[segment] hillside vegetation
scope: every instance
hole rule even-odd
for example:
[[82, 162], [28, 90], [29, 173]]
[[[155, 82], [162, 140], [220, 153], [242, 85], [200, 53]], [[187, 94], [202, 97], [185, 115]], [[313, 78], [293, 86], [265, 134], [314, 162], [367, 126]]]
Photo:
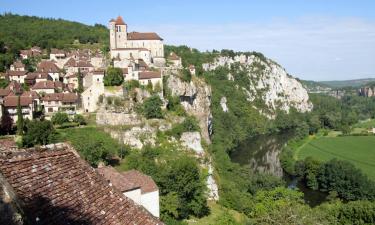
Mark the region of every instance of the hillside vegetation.
[[43, 18], [32, 16], [23, 16], [8, 13], [0, 15], [0, 72], [4, 71], [4, 67], [8, 68], [18, 54], [20, 50], [30, 48], [33, 46], [38, 46], [44, 49], [58, 48], [62, 49], [71, 47], [76, 42], [83, 44], [101, 43], [103, 46], [107, 46], [109, 42], [108, 30], [105, 26], [98, 24], [91, 26], [76, 22], [59, 19]]

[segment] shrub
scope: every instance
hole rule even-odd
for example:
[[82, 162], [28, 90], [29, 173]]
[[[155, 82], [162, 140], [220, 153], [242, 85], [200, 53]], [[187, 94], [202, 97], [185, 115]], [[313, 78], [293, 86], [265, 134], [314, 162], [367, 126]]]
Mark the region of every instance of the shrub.
[[78, 123], [80, 125], [85, 125], [86, 123], [85, 119], [82, 115], [78, 114], [77, 113], [74, 117], [73, 122]]
[[162, 118], [163, 116], [161, 108], [162, 104], [162, 102], [159, 96], [155, 95], [145, 100], [142, 106], [142, 110], [143, 114], [147, 119], [154, 118]]
[[31, 147], [35, 145], [45, 145], [50, 143], [54, 141], [56, 136], [55, 135], [55, 130], [52, 123], [50, 121], [46, 120], [41, 121], [33, 120], [28, 122], [27, 122], [25, 126], [25, 133], [22, 139], [22, 145], [25, 147]]
[[58, 112], [56, 113], [52, 116], [51, 120], [53, 124], [62, 125], [64, 123], [70, 122], [69, 121], [69, 119], [68, 114], [62, 112]]
[[123, 74], [121, 69], [120, 68], [110, 67], [107, 70], [106, 76], [104, 78], [104, 85], [107, 86], [118, 86], [122, 84], [124, 80]]
[[128, 80], [130, 81], [126, 81], [124, 84], [125, 89], [128, 91], [130, 91], [136, 88], [139, 88], [140, 86], [140, 84], [138, 80]]

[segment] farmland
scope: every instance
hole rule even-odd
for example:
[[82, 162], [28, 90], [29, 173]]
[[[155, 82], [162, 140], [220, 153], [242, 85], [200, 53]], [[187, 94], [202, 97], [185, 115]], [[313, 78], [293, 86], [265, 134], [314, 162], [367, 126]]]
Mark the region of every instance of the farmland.
[[372, 179], [375, 180], [375, 136], [344, 136], [342, 137], [320, 137], [312, 140], [302, 146], [296, 151], [296, 155], [298, 159], [302, 159], [311, 156], [319, 160], [323, 161], [327, 161], [333, 158], [350, 161], [352, 163], [358, 168], [360, 169]]

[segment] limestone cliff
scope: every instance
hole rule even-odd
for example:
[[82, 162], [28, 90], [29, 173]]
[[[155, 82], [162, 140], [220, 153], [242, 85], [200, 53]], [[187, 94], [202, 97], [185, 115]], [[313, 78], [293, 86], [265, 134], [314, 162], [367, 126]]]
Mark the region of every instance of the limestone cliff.
[[182, 105], [187, 112], [189, 114], [194, 116], [198, 119], [201, 130], [202, 136], [207, 143], [210, 143], [211, 122], [212, 118], [210, 107], [211, 105], [211, 88], [202, 80], [195, 77], [194, 76], [191, 82], [186, 82], [182, 81], [179, 77], [172, 75], [167, 79], [167, 87], [171, 92], [172, 96], [178, 96], [180, 99]]
[[[211, 63], [203, 64], [203, 69], [207, 71], [211, 71], [221, 67], [227, 67], [231, 72], [226, 75], [228, 80], [236, 82], [236, 87], [241, 89], [246, 93], [248, 102], [257, 102], [262, 101], [265, 106], [260, 112], [267, 115], [268, 117], [272, 117], [275, 111], [279, 109], [288, 112], [292, 106], [300, 112], [306, 112], [311, 111], [313, 106], [309, 99], [307, 91], [298, 80], [290, 76], [280, 65], [258, 53], [254, 53], [244, 55], [246, 54], [237, 55], [233, 57], [223, 56], [218, 57]], [[242, 76], [244, 73], [247, 77], [245, 78]]]

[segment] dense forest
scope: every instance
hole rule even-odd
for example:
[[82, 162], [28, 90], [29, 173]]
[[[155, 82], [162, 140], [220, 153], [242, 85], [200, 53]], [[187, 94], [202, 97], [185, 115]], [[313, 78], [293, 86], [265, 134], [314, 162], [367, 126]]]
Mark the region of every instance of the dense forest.
[[71, 47], [75, 43], [87, 44], [100, 43], [104, 46], [108, 46], [109, 41], [107, 28], [104, 25], [98, 24], [91, 26], [80, 23], [60, 19], [44, 18], [29, 16], [23, 16], [7, 13], [0, 15], [0, 72], [5, 70], [11, 64], [22, 49], [28, 49], [34, 46], [38, 46], [48, 50], [52, 48], [66, 49]]

